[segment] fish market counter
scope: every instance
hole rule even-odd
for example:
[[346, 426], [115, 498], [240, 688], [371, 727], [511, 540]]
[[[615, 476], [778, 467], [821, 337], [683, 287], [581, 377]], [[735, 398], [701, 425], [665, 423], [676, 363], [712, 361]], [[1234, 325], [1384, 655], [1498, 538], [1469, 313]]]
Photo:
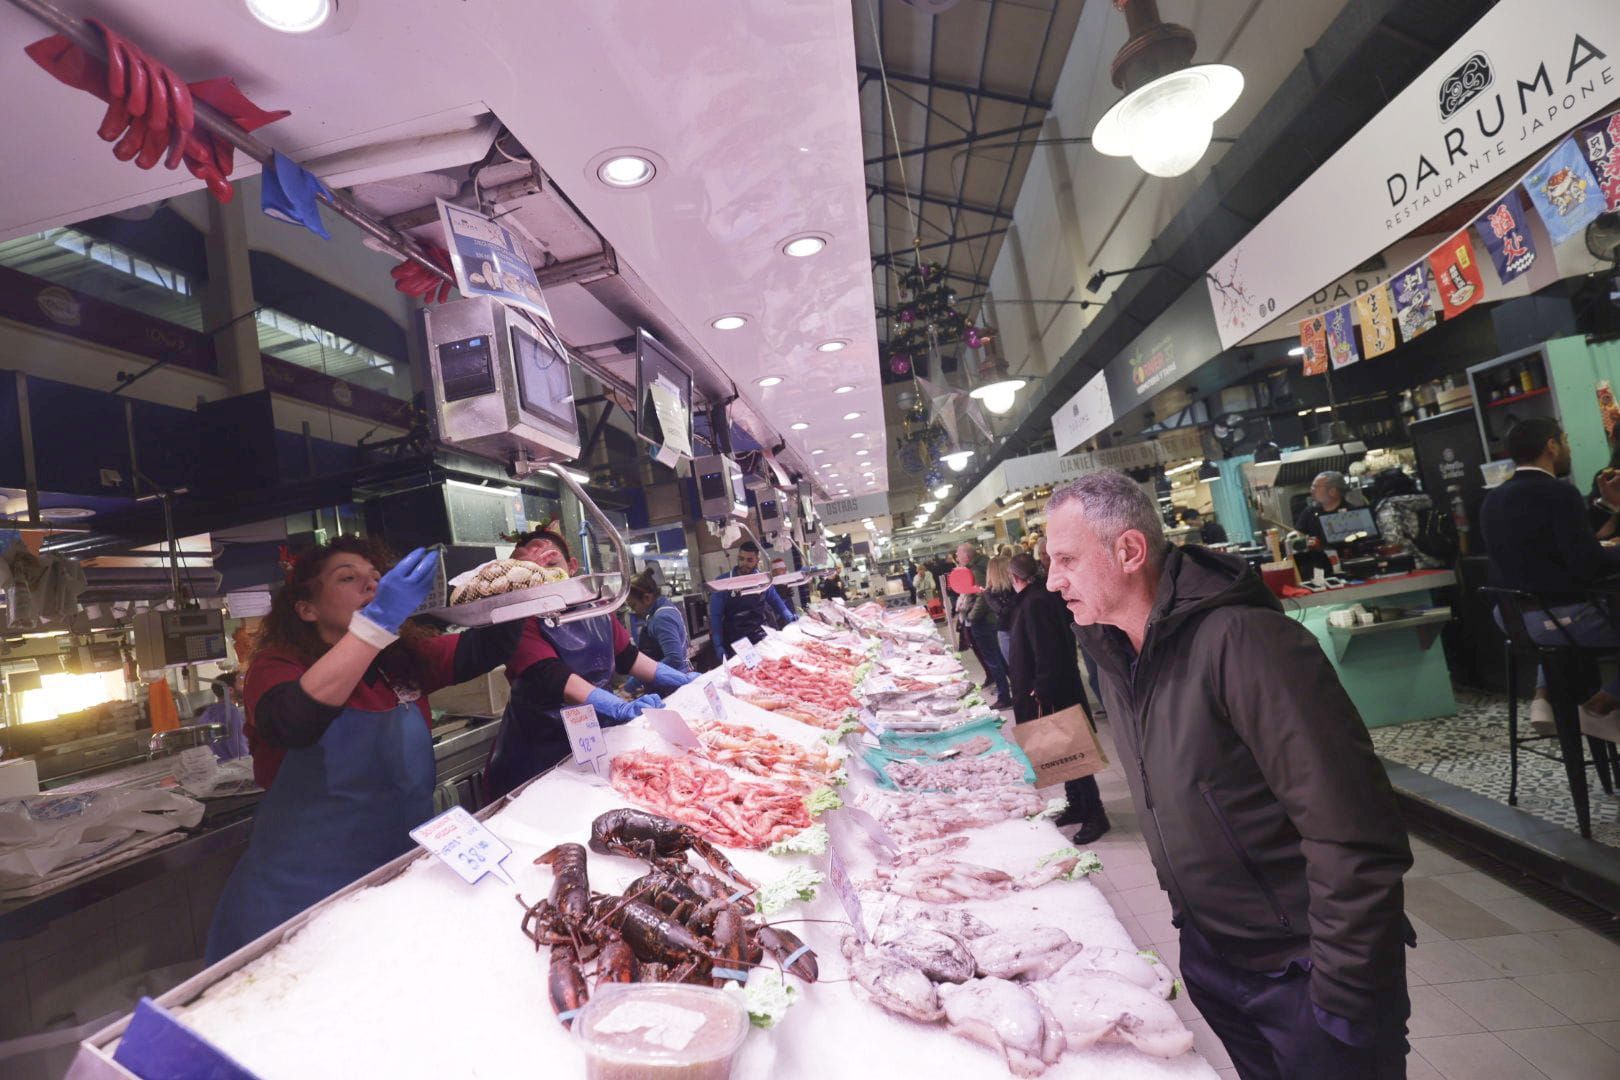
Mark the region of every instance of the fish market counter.
[[[1437, 606], [1433, 592], [1456, 584], [1456, 575], [1450, 571], [1432, 570], [1390, 577], [1283, 601], [1283, 608], [1315, 635], [1367, 726], [1377, 727], [1456, 714], [1457, 707], [1444, 648], [1437, 647], [1440, 630], [1452, 619], [1449, 607]], [[1363, 620], [1352, 626], [1334, 625], [1356, 607], [1383, 617], [1376, 621]]]
[[[548, 952], [524, 933], [525, 909], [552, 893], [554, 869], [534, 860], [561, 843], [585, 844], [599, 815], [628, 806], [627, 797], [587, 767], [568, 762], [480, 813], [488, 831], [513, 850], [503, 863], [516, 887], [488, 874], [470, 885], [444, 863], [421, 852], [404, 855], [164, 995], [157, 1003], [262, 1079], [388, 1075], [394, 1077], [586, 1075], [585, 1059], [576, 1037], [552, 1015]], [[772, 1026], [750, 1030], [731, 1073], [737, 1077], [916, 1076], [995, 1077], [1009, 1075], [1009, 1057], [951, 1032], [937, 1003], [917, 1005], [937, 1022], [919, 1022], [886, 1010], [853, 985], [842, 949], [856, 912], [868, 934], [910, 919], [904, 906], [935, 907], [885, 894], [876, 880], [904, 861], [878, 846], [883, 838], [841, 810], [828, 812], [829, 853], [776, 854], [727, 847], [724, 854], [765, 894], [778, 879], [813, 874], [830, 879], [767, 918], [813, 949], [820, 976], [813, 984], [780, 975], [769, 959], [751, 977], [794, 987], [793, 1002]], [[1001, 1026], [1003, 1039], [1041, 1051], [1043, 1024], [1051, 1077], [1215, 1077], [1209, 1065], [1177, 1041], [1177, 1057], [1156, 1057], [1118, 1040], [1062, 1052], [1063, 1034], [1023, 988], [995, 979], [972, 980], [1010, 995], [964, 1011], [962, 1026]], [[1004, 893], [949, 906], [999, 931], [1056, 926], [1098, 953], [1136, 958], [1136, 950], [1103, 893], [1081, 877], [1007, 887]], [[1000, 869], [1022, 881], [1066, 841], [1046, 817], [1016, 817], [964, 832], [946, 846], [953, 859]], [[819, 757], [824, 733], [726, 694], [723, 675], [716, 672], [668, 697], [669, 705], [700, 728], [717, 693], [728, 723], [795, 738]], [[606, 732], [609, 753], [681, 754], [682, 733], [643, 718]], [[129, 1075], [111, 1060], [127, 1019], [86, 1040], [68, 1076], [73, 1080]], [[591, 891], [618, 895], [650, 869], [640, 858], [589, 852], [587, 866]], [[847, 806], [881, 799], [870, 773], [855, 765], [842, 792]], [[1009, 1053], [1024, 1076], [1041, 1072], [1042, 1061]]]

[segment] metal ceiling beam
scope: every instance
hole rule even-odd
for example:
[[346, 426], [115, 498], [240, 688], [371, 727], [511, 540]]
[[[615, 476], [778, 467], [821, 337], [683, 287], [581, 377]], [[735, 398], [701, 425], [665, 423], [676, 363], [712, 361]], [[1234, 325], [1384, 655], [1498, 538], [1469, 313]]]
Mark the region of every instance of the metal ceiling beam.
[[[924, 86], [939, 90], [950, 91], [987, 100], [996, 101], [1049, 112], [1053, 106], [1049, 100], [988, 89], [929, 77], [891, 71], [886, 73], [888, 81]], [[880, 69], [874, 65], [858, 65], [858, 73], [873, 78], [881, 78]]]
[[985, 205], [960, 201], [948, 196], [919, 192], [908, 192], [898, 186], [888, 185], [867, 184], [868, 198], [877, 195], [894, 196], [903, 199], [908, 196], [917, 202], [959, 209], [1000, 219], [1012, 220], [1013, 215], [1011, 211]]
[[981, 132], [961, 138], [933, 144], [928, 144], [895, 153], [889, 153], [865, 160], [865, 165], [871, 166], [903, 158], [927, 154], [932, 152], [966, 146], [978, 141], [1009, 136], [1040, 128], [1045, 121], [1034, 121], [1010, 127]]
[[[948, 239], [920, 245], [912, 249], [916, 251], [929, 250], [941, 247], [947, 247], [954, 243], [964, 243], [975, 240], [986, 239], [1001, 235], [1006, 231], [1007, 225], [987, 231], [963, 236], [953, 236]], [[889, 254], [873, 256], [873, 265], [887, 265], [892, 262], [893, 256]]]

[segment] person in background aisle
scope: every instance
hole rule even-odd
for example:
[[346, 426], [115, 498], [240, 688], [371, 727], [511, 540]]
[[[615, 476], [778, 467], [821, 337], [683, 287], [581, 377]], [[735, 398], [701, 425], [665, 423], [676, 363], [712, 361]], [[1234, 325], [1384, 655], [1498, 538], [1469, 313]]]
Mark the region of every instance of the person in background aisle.
[[839, 573], [835, 571], [821, 580], [818, 589], [821, 598], [825, 600], [846, 599], [847, 595]]
[[[1008, 660], [1015, 722], [1023, 722], [1077, 705], [1088, 712], [1072, 635], [1073, 619], [1061, 597], [1049, 590], [1037, 561], [1025, 552], [1011, 558], [1007, 572], [1015, 593], [1008, 636]], [[1081, 845], [1093, 843], [1111, 828], [1094, 775], [1065, 782], [1066, 809], [1054, 822], [1060, 827], [1079, 825], [1072, 842]]]
[[1189, 526], [1199, 528], [1199, 541], [1205, 545], [1224, 544], [1230, 542], [1225, 528], [1218, 523], [1213, 515], [1206, 518], [1196, 508], [1186, 508], [1182, 514], [1183, 521]]
[[1373, 751], [1367, 729], [1314, 636], [1290, 618], [1246, 561], [1197, 545], [1169, 547], [1152, 496], [1122, 473], [1103, 469], [1055, 491], [1047, 506], [1051, 569], [1047, 586], [1062, 595], [1099, 667], [1116, 746], [1154, 865], [1180, 932], [1180, 970], [1194, 1005], [1220, 1038], [1242, 1078], [1365, 1080], [1405, 1076], [1407, 993], [1404, 948], [1415, 940], [1404, 914], [1403, 876], [1413, 861], [1390, 781]]
[[[662, 708], [662, 696], [689, 682], [692, 676], [638, 651], [623, 624], [611, 614], [595, 616], [546, 627], [537, 618], [521, 619], [521, 635], [507, 662], [506, 673], [513, 689], [483, 773], [487, 799], [493, 801], [571, 755], [571, 748], [560, 710], [585, 703], [593, 706], [602, 727], [625, 723], [647, 708]], [[521, 535], [510, 557], [578, 573], [578, 565], [562, 536], [547, 529]], [[615, 675], [631, 676], [653, 692], [628, 702], [610, 691]]]
[[1589, 521], [1599, 540], [1610, 540], [1620, 532], [1620, 504], [1611, 503], [1603, 494], [1602, 481], [1620, 474], [1620, 445], [1612, 449], [1609, 463], [1594, 475], [1587, 497]]
[[431, 817], [435, 771], [428, 693], [494, 670], [510, 655], [520, 627], [515, 623], [439, 636], [407, 619], [434, 585], [437, 554], [417, 549], [394, 566], [381, 545], [346, 536], [298, 557], [257, 634], [245, 680], [246, 730], [257, 782], [267, 790], [256, 810], [249, 847], [236, 865], [215, 909], [207, 944], [207, 963], [220, 960], [319, 900], [410, 849], [409, 831]]
[[986, 674], [983, 689], [996, 688], [997, 698], [991, 707], [998, 710], [1011, 707], [1010, 690], [1004, 663], [995, 634], [990, 606], [981, 599], [986, 580], [988, 561], [978, 550], [976, 544], [970, 541], [959, 545], [956, 550], [957, 566], [971, 570], [974, 589], [956, 596], [957, 621], [962, 642], [975, 654]]
[[[755, 644], [763, 639], [768, 614], [774, 617], [778, 626], [783, 627], [795, 621], [796, 617], [773, 588], [767, 588], [762, 592], [747, 596], [722, 590], [713, 590], [709, 603], [711, 640], [718, 658], [722, 661], [732, 655], [732, 644], [745, 638]], [[741, 542], [737, 550], [735, 569], [721, 575], [721, 579], [759, 573], [760, 549], [752, 540]]]
[[[795, 607], [794, 594], [795, 590], [793, 586], [780, 585], [772, 587], [789, 612], [796, 618], [797, 614]], [[783, 575], [789, 572], [786, 560], [782, 555], [772, 556], [770, 563], [770, 572], [773, 577]]]
[[1445, 566], [1447, 561], [1422, 550], [1418, 542], [1425, 534], [1424, 523], [1435, 511], [1430, 497], [1420, 492], [1415, 480], [1398, 467], [1380, 471], [1367, 486], [1366, 493], [1371, 506], [1383, 545], [1389, 547], [1399, 546], [1403, 554], [1412, 557], [1416, 569], [1431, 569]]
[[[627, 603], [639, 623], [636, 645], [642, 655], [684, 674], [691, 674], [692, 668], [688, 654], [688, 630], [683, 613], [672, 601], [662, 595], [660, 585], [650, 572], [644, 571], [631, 580], [628, 593]], [[641, 682], [632, 676], [626, 683], [626, 689], [639, 689]]]
[[917, 583], [918, 569], [915, 563], [908, 558], [902, 565], [901, 575], [905, 587], [909, 595], [909, 599], [912, 604], [916, 603], [918, 599]]
[[251, 752], [245, 733], [246, 716], [240, 704], [240, 696], [237, 690], [238, 675], [235, 671], [218, 675], [210, 685], [217, 701], [208, 706], [194, 722], [201, 725], [219, 723], [224, 730], [224, 735], [210, 744], [217, 758], [223, 761], [248, 756]]
[[[1539, 644], [1562, 645], [1568, 637], [1583, 646], [1620, 648], [1620, 614], [1608, 603], [1587, 594], [1620, 572], [1620, 548], [1606, 548], [1596, 539], [1580, 491], [1566, 481], [1572, 467], [1568, 437], [1553, 419], [1536, 417], [1520, 421], [1507, 431], [1504, 447], [1517, 465], [1512, 477], [1486, 495], [1480, 515], [1487, 548], [1491, 585], [1532, 593], [1549, 606], [1538, 616], [1525, 618], [1530, 638]], [[1620, 678], [1594, 693], [1580, 708], [1584, 712], [1603, 717], [1620, 707]], [[1538, 687], [1530, 714], [1536, 730], [1547, 731], [1554, 728], [1551, 704], [1547, 699], [1544, 673], [1538, 672]], [[1612, 505], [1620, 505], [1620, 473], [1598, 477], [1601, 496]]]
[[1008, 571], [1012, 556], [998, 555], [987, 562], [985, 591], [981, 596], [981, 602], [987, 605], [991, 613], [991, 622], [995, 632], [996, 641], [1004, 662], [1010, 664], [1010, 638], [1011, 620], [1017, 596], [1012, 579]]

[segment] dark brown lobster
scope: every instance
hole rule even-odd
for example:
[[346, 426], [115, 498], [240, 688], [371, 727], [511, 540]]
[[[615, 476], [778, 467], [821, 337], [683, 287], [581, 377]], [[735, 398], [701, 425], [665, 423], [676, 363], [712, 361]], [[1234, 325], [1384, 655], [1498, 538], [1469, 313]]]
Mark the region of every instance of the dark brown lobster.
[[715, 872], [752, 889], [752, 883], [742, 876], [719, 849], [690, 826], [639, 809], [621, 808], [599, 815], [592, 824], [589, 846], [592, 851], [640, 858], [657, 866], [674, 860], [684, 864], [687, 851], [696, 852]]

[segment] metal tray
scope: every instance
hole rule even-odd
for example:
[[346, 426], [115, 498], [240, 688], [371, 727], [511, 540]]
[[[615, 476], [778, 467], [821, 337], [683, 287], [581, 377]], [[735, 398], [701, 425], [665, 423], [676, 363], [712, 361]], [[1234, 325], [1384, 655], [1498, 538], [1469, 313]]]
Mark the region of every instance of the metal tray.
[[422, 614], [464, 627], [480, 627], [536, 616], [543, 618], [559, 614], [568, 608], [597, 601], [610, 591], [607, 581], [619, 575], [605, 574], [590, 574], [510, 592], [459, 605], [446, 605], [425, 610]]

